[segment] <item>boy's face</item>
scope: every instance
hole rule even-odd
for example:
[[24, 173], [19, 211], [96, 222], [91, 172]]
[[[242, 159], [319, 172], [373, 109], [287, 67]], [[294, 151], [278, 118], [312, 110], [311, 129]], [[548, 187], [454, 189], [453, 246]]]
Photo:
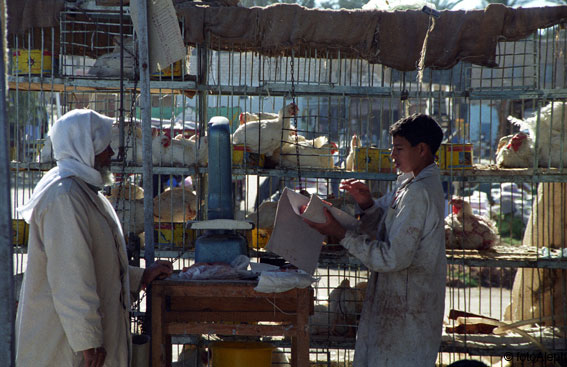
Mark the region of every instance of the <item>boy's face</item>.
[[391, 155], [392, 160], [396, 168], [397, 169], [405, 173], [412, 172], [420, 165], [421, 159], [421, 152], [423, 148], [420, 143], [412, 147], [410, 143], [406, 138], [399, 136], [393, 136], [393, 145]]

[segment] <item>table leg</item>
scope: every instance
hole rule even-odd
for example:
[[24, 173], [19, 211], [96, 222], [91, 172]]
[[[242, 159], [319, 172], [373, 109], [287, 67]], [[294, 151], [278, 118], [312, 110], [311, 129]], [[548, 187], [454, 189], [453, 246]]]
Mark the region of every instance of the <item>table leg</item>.
[[151, 330], [152, 360], [152, 367], [161, 367], [165, 365], [165, 359], [163, 353], [164, 345], [165, 343], [163, 329], [163, 315], [165, 308], [165, 304], [161, 288], [155, 287], [152, 290], [152, 307], [151, 324], [152, 330]]
[[311, 297], [309, 288], [301, 290], [298, 294], [297, 317], [297, 342], [296, 348], [298, 357], [297, 362], [297, 367], [309, 367], [309, 348], [310, 344], [309, 325], [309, 317]]
[[171, 339], [172, 341], [172, 336], [170, 335], [166, 335], [165, 338], [165, 357], [166, 367], [171, 367], [172, 363], [172, 344]]

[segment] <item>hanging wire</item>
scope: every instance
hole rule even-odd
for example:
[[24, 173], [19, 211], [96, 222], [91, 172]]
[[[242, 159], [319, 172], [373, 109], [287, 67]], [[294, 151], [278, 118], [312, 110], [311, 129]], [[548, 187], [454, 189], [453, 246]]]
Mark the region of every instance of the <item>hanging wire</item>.
[[[300, 158], [299, 145], [299, 140], [298, 136], [299, 132], [298, 125], [297, 112], [293, 116], [294, 120], [294, 124], [296, 129], [295, 138], [295, 142], [297, 165], [297, 169], [299, 185], [300, 192], [303, 188], [301, 176]], [[290, 64], [291, 72], [291, 94], [292, 102], [296, 107], [295, 89], [294, 66], [294, 50], [292, 49]]]

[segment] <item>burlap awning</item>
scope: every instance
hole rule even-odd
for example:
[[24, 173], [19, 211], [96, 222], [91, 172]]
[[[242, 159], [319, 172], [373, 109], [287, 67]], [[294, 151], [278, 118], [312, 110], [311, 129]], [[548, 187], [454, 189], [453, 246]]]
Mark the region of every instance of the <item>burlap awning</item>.
[[58, 25], [58, 20], [60, 12], [64, 9], [64, 0], [7, 0], [8, 29], [8, 34], [20, 34], [25, 32], [34, 27], [41, 28], [52, 27]]
[[[210, 48], [223, 50], [254, 51], [269, 56], [290, 54], [292, 49], [299, 55], [312, 57], [316, 48], [319, 57], [336, 56], [366, 59], [372, 63], [378, 63], [403, 71], [415, 70], [421, 53], [424, 38], [432, 20], [420, 11], [336, 10], [310, 9], [293, 4], [278, 4], [262, 8], [224, 7], [200, 6], [193, 2], [177, 2], [177, 13], [185, 18], [185, 40], [187, 44], [196, 45], [205, 43], [206, 35], [210, 34]], [[513, 9], [499, 4], [492, 4], [483, 10], [459, 11], [442, 11], [428, 38], [425, 66], [440, 69], [450, 68], [462, 60], [483, 66], [496, 67], [496, 45], [501, 40], [513, 41], [527, 37], [538, 29], [564, 23], [567, 19], [567, 6]], [[22, 33], [33, 27], [48, 27], [57, 25], [58, 16], [64, 6], [64, 0], [8, 0], [8, 28], [10, 34]]]
[[[263, 8], [219, 7], [194, 6], [186, 3], [178, 6], [178, 14], [185, 16], [185, 42], [193, 45], [202, 44], [210, 31], [210, 47], [214, 49], [230, 49], [256, 52], [270, 56], [290, 54], [293, 48], [301, 56], [309, 50], [319, 49], [319, 56], [336, 55], [340, 52], [342, 57], [363, 58], [372, 63], [379, 63], [403, 71], [415, 70], [421, 53], [424, 38], [431, 21], [428, 16], [420, 11], [406, 11], [390, 12], [374, 10], [333, 10], [309, 9], [293, 4], [278, 4]], [[496, 45], [499, 40], [518, 40], [526, 37], [538, 29], [562, 23], [567, 20], [567, 6], [513, 9], [499, 4], [492, 4], [483, 10], [461, 11], [442, 11], [429, 37], [425, 62], [426, 67], [442, 69], [450, 68], [461, 60], [489, 67], [496, 67]]]

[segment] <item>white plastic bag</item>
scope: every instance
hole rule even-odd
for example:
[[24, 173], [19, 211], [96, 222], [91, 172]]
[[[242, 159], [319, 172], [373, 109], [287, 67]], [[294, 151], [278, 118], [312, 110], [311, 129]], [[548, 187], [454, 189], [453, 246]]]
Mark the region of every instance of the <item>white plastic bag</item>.
[[233, 279], [241, 279], [253, 277], [254, 273], [246, 270], [249, 263], [249, 258], [243, 255], [240, 255], [231, 262], [231, 264], [217, 263], [196, 263], [179, 273], [179, 278], [190, 280], [210, 280]]
[[294, 271], [264, 271], [260, 273], [258, 285], [254, 289], [255, 291], [265, 293], [278, 293], [287, 291], [294, 288], [305, 288], [309, 286], [317, 280], [307, 273], [301, 270], [296, 270]]

